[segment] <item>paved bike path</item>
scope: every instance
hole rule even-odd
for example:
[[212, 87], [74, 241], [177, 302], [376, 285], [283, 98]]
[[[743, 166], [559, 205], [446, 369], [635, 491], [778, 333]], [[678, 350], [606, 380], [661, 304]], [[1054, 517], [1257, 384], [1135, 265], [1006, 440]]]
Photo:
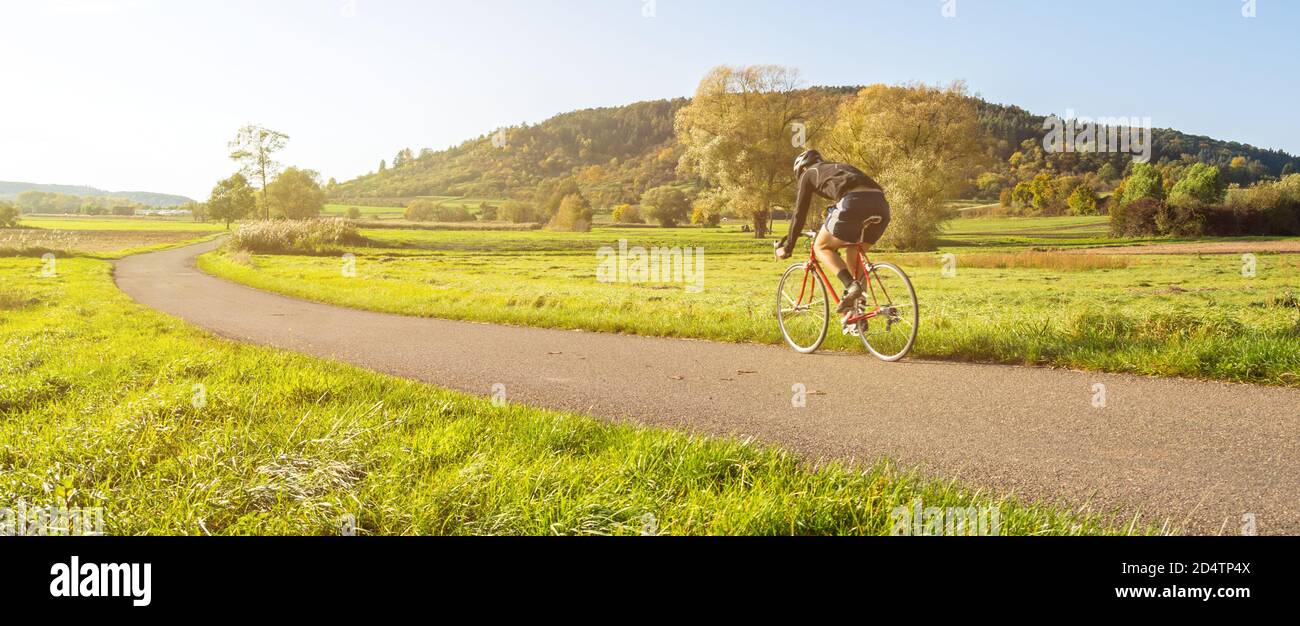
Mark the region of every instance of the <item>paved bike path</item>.
[[[795, 354], [788, 348], [506, 326], [389, 315], [303, 301], [248, 288], [204, 274], [194, 267], [194, 258], [220, 244], [213, 242], [129, 257], [116, 262], [117, 285], [138, 302], [232, 339], [310, 354], [481, 395], [502, 383], [511, 401], [717, 435], [751, 436], [817, 459], [832, 458], [869, 462], [885, 456], [938, 477], [958, 478], [974, 486], [1088, 510], [1140, 514], [1154, 524], [1166, 520], [1188, 532], [1237, 534], [1244, 514], [1254, 514], [1259, 532], [1300, 534], [1300, 390], [1047, 369], [921, 361], [884, 364], [862, 353]], [[806, 407], [794, 407], [795, 385], [807, 387]], [[1105, 407], [1094, 407], [1095, 384], [1105, 384]]]

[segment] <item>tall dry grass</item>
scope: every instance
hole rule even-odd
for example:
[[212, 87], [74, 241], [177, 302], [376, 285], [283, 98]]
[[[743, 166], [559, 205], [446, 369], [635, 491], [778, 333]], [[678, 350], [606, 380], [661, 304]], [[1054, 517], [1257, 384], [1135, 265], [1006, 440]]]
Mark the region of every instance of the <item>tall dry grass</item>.
[[[1086, 271], [1102, 269], [1123, 269], [1131, 266], [1134, 260], [1125, 256], [1088, 255], [1051, 252], [1021, 251], [1023, 252], [957, 254], [957, 267], [972, 268], [1003, 269], [1039, 269], [1063, 271]], [[937, 263], [942, 264], [943, 259], [936, 257]]]
[[360, 234], [355, 224], [343, 219], [327, 218], [310, 220], [277, 220], [252, 222], [241, 225], [231, 236], [230, 244], [233, 249], [266, 254], [324, 254], [338, 252], [343, 246], [364, 245], [369, 241]]

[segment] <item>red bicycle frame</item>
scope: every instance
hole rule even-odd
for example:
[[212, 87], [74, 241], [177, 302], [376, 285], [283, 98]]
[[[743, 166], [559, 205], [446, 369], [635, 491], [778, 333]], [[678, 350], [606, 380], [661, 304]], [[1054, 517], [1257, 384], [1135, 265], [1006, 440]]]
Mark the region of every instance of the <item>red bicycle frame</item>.
[[[882, 312], [871, 278], [874, 272], [862, 244], [858, 242], [855, 246], [858, 252], [860, 267], [860, 275], [869, 294], [874, 308], [866, 313], [849, 317], [843, 320], [843, 324], [847, 326], [878, 317]], [[809, 280], [810, 275], [815, 281], [819, 278], [838, 306], [841, 301], [839, 290], [835, 288], [816, 257], [815, 247], [810, 245], [810, 259], [804, 264], [805, 274], [798, 300], [795, 304], [796, 309], [802, 306], [804, 296], [808, 295], [811, 301], [812, 297]], [[888, 300], [888, 295], [881, 284], [880, 289]]]

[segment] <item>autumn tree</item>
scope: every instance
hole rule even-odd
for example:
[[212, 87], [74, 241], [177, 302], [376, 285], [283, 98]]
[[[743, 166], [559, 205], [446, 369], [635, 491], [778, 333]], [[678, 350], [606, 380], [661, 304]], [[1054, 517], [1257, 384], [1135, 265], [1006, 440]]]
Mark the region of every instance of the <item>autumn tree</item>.
[[260, 182], [262, 205], [266, 212], [264, 218], [269, 219], [270, 204], [267, 193], [268, 186], [280, 171], [281, 164], [274, 160], [274, 155], [287, 145], [289, 137], [282, 133], [256, 125], [247, 125], [240, 128], [234, 141], [229, 144], [231, 151], [230, 158], [240, 164], [242, 173], [246, 179]]
[[555, 214], [551, 219], [547, 227], [552, 230], [578, 232], [585, 232], [590, 231], [593, 213], [590, 203], [579, 193], [564, 196]]
[[674, 227], [679, 223], [684, 222], [688, 219], [691, 208], [689, 200], [681, 190], [671, 186], [662, 186], [648, 190], [641, 199], [641, 205], [647, 209], [649, 217], [658, 222], [664, 227]]
[[325, 197], [316, 172], [293, 167], [289, 167], [272, 182], [266, 191], [269, 207], [274, 214], [290, 219], [308, 219], [318, 217], [324, 205]]
[[19, 214], [19, 209], [11, 203], [0, 200], [0, 228], [15, 228], [18, 224]]
[[794, 158], [824, 131], [833, 111], [833, 98], [826, 93], [800, 88], [799, 74], [794, 69], [776, 66], [721, 67], [710, 70], [701, 82], [691, 103], [677, 113], [675, 125], [678, 140], [685, 147], [678, 172], [700, 177], [713, 188], [705, 192], [711, 202], [751, 221], [756, 238], [766, 237], [772, 207], [779, 201], [788, 201], [794, 182], [791, 168]]
[[244, 174], [238, 173], [217, 183], [211, 193], [207, 204], [209, 217], [226, 223], [227, 230], [233, 221], [241, 219], [252, 213], [256, 205], [255, 193]]
[[839, 108], [836, 124], [825, 142], [827, 156], [856, 166], [875, 178], [884, 188], [892, 210], [892, 220], [884, 243], [900, 249], [913, 250], [933, 249], [940, 225], [949, 215], [944, 205], [981, 165], [983, 132], [979, 126], [975, 101], [967, 96], [964, 84], [959, 82], [945, 87], [914, 84], [898, 86], [874, 85], [863, 89]]

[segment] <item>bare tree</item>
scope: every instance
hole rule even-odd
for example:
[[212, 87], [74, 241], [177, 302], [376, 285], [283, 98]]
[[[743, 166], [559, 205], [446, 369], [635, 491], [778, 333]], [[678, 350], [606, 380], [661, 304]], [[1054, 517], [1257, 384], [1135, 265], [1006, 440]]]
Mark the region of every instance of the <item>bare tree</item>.
[[265, 213], [264, 217], [269, 220], [270, 210], [267, 194], [267, 187], [280, 171], [282, 165], [274, 160], [274, 154], [284, 148], [290, 138], [285, 134], [256, 125], [249, 124], [239, 129], [235, 140], [228, 144], [231, 151], [230, 158], [240, 164], [242, 173], [248, 178], [259, 182], [262, 196], [262, 203]]

